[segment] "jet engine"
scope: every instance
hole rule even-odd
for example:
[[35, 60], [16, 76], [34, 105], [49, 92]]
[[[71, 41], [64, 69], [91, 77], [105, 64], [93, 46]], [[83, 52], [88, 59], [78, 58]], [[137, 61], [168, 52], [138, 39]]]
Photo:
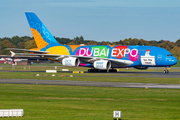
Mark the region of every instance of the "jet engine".
[[133, 68], [141, 70], [147, 70], [148, 68], [149, 67], [141, 66], [137, 66]]
[[111, 68], [111, 62], [106, 60], [97, 60], [99, 61], [95, 61], [93, 64], [94, 68], [96, 69], [107, 70]]
[[78, 58], [70, 57], [68, 58], [64, 58], [62, 61], [62, 65], [67, 66], [72, 66], [77, 67], [79, 65], [80, 61]]

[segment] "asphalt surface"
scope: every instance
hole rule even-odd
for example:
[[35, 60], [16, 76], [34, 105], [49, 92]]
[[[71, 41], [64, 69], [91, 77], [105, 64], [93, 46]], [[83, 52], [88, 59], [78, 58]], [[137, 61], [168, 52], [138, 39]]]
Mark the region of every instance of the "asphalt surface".
[[49, 85], [59, 85], [76, 86], [86, 86], [103, 87], [115, 87], [132, 88], [158, 88], [175, 89], [180, 89], [180, 85], [176, 84], [160, 84], [144, 83], [128, 83], [112, 82], [98, 82], [82, 81], [73, 81], [57, 80], [44, 80], [28, 79], [0, 79], [0, 83], [17, 84], [32, 84]]

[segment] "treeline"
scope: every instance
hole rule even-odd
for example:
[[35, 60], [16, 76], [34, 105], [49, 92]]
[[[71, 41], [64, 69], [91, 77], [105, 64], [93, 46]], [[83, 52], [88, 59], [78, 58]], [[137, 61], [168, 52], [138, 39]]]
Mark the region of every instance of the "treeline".
[[[64, 38], [55, 37], [55, 38], [60, 44], [67, 45], [77, 45], [81, 44], [90, 45], [141, 45], [152, 46], [156, 46], [164, 48], [171, 52], [173, 55], [179, 59], [180, 57], [180, 39], [179, 39], [175, 42], [171, 42], [167, 40], [163, 40], [157, 41], [153, 40], [147, 41], [143, 39], [131, 38], [127, 38], [123, 40], [121, 40], [114, 42], [105, 41], [99, 42], [92, 40], [84, 40], [83, 36], [79, 36], [81, 37], [75, 37], [74, 39]], [[11, 38], [4, 37], [6, 38], [0, 38], [0, 54], [3, 55], [8, 55], [11, 53], [5, 49], [8, 48], [14, 48], [27, 49], [36, 48], [36, 44], [33, 37], [25, 36], [21, 37], [17, 36], [15, 36]]]

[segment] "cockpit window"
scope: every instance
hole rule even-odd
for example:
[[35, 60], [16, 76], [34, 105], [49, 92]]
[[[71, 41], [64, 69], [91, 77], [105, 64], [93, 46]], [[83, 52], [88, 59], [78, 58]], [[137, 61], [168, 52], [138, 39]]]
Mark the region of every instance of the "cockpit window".
[[172, 54], [168, 54], [167, 56], [174, 56]]

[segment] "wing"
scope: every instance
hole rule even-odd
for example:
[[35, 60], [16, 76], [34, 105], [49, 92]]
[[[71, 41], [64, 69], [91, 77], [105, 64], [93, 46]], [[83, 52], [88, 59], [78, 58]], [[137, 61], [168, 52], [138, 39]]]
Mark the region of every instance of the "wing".
[[[51, 59], [57, 61], [62, 61], [62, 59], [70, 57], [78, 58], [81, 61], [92, 64], [95, 62], [93, 61], [102, 60], [106, 60], [111, 62], [112, 66], [116, 66], [120, 67], [127, 66], [133, 64], [133, 62], [129, 60], [112, 59], [108, 58], [91, 57], [86, 56], [82, 56], [68, 55], [52, 54], [47, 54], [50, 52], [46, 51], [42, 51], [30, 50], [22, 49], [12, 48], [8, 48], [8, 50], [13, 50], [11, 51], [10, 51], [11, 53], [11, 55], [12, 57], [16, 55], [20, 55], [33, 56], [38, 56]], [[19, 51], [32, 52], [35, 54], [27, 53], [17, 53], [11, 52], [13, 51]]]

